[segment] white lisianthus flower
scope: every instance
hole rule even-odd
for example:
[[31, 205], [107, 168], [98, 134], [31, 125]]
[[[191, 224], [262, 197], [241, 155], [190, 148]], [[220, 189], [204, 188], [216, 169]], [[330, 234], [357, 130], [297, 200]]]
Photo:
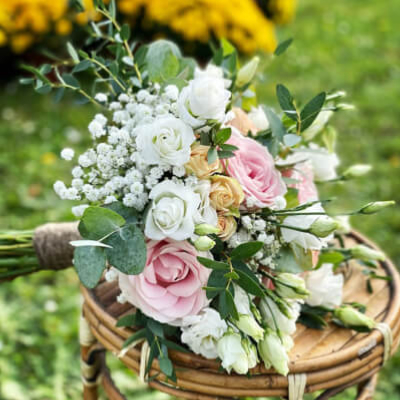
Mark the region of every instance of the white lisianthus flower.
[[222, 123], [225, 118], [226, 108], [229, 102], [231, 95], [230, 91], [226, 90], [223, 79], [209, 76], [204, 76], [190, 81], [189, 85], [182, 89], [177, 102], [178, 112], [181, 119], [194, 128], [197, 128], [205, 124], [207, 120], [215, 120]]
[[289, 335], [293, 334], [296, 330], [296, 322], [300, 314], [300, 304], [297, 302], [292, 302], [288, 308], [289, 313], [291, 317], [289, 317], [282, 313], [277, 305], [273, 300], [268, 297], [265, 297], [260, 301], [259, 308], [261, 314], [264, 321], [267, 325], [273, 329]]
[[249, 367], [249, 358], [245, 348], [242, 345], [242, 340], [241, 335], [230, 330], [229, 330], [219, 339], [217, 347], [218, 356], [222, 362], [222, 366], [229, 374], [232, 369], [237, 373], [240, 374], [247, 374]]
[[264, 111], [262, 107], [258, 106], [259, 107], [252, 107], [249, 113], [248, 112], [248, 116], [255, 126], [260, 130], [264, 130], [268, 129], [270, 124]]
[[172, 116], [165, 116], [157, 119], [151, 123], [142, 125], [137, 128], [135, 132], [136, 136], [136, 143], [138, 151], [141, 157], [146, 164], [166, 164], [176, 166], [182, 166], [189, 161], [191, 152], [191, 144], [195, 141], [195, 137], [192, 128], [180, 120]]
[[145, 235], [149, 238], [155, 240], [161, 240], [167, 237], [178, 241], [187, 239], [193, 235], [195, 227], [195, 223], [194, 218], [197, 214], [200, 203], [200, 196], [193, 191], [192, 189], [171, 181], [166, 180], [154, 186], [149, 195], [152, 202], [146, 218]]
[[293, 154], [284, 161], [288, 163], [298, 162], [310, 160], [314, 175], [314, 179], [317, 181], [326, 181], [334, 179], [337, 177], [336, 168], [339, 166], [340, 162], [336, 154], [335, 153], [331, 153], [327, 150], [318, 146], [312, 143], [309, 148], [302, 148], [295, 150]]
[[268, 329], [265, 334], [264, 339], [258, 343], [258, 347], [259, 353], [264, 362], [266, 368], [274, 367], [277, 372], [285, 376], [288, 374], [289, 370], [288, 365], [289, 359], [286, 348], [285, 344], [281, 340], [276, 332], [270, 329]]
[[321, 111], [311, 125], [302, 133], [303, 137], [307, 140], [311, 140], [313, 138], [323, 129], [330, 119], [334, 112], [330, 110], [325, 110], [327, 111]]
[[214, 309], [207, 307], [202, 310], [200, 314], [186, 317], [183, 319], [181, 328], [182, 332], [181, 339], [183, 343], [187, 344], [194, 353], [201, 355], [208, 359], [214, 359], [218, 357], [217, 344], [219, 339], [224, 335], [227, 330], [227, 326], [224, 320], [221, 319], [219, 313]]
[[210, 199], [209, 194], [210, 196], [211, 182], [208, 180], [200, 180], [193, 188], [194, 192], [199, 194], [201, 200], [197, 216], [195, 218], [197, 224], [205, 223], [216, 227], [218, 220], [217, 211], [210, 205]]
[[341, 305], [342, 301], [343, 284], [344, 280], [342, 274], [333, 274], [333, 264], [323, 264], [319, 269], [307, 272], [305, 277], [306, 287], [310, 294], [310, 296], [305, 300], [308, 305], [313, 306], [320, 306], [329, 308], [333, 308]]
[[[293, 243], [297, 244], [305, 249], [318, 250], [325, 246], [332, 236], [330, 235], [324, 238], [320, 238], [310, 233], [298, 231], [298, 230], [286, 228], [281, 228], [281, 232], [283, 240], [288, 243]], [[323, 218], [330, 218], [323, 215], [295, 215], [286, 217], [283, 221], [283, 224], [289, 226], [306, 230], [310, 228], [313, 223], [318, 219]], [[319, 212], [323, 213], [325, 212], [323, 208], [320, 204], [315, 204], [299, 212], [299, 214], [304, 213], [308, 213]]]

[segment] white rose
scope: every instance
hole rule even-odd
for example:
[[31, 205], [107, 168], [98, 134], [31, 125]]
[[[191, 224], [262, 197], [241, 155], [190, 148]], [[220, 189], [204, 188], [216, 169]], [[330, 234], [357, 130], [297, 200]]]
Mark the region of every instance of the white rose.
[[300, 305], [296, 302], [292, 302], [288, 308], [289, 313], [291, 317], [288, 317], [282, 313], [277, 305], [273, 300], [268, 297], [266, 297], [260, 301], [259, 308], [263, 319], [272, 329], [281, 331], [281, 332], [289, 335], [293, 334], [296, 330], [296, 322], [300, 314]]
[[175, 183], [171, 181], [164, 181], [154, 186], [151, 191], [149, 197], [152, 201], [151, 205], [146, 218], [145, 235], [149, 238], [155, 240], [161, 240], [167, 237], [178, 241], [187, 239], [193, 235], [195, 226], [194, 218], [200, 205], [200, 196], [192, 191], [192, 189]]
[[199, 194], [201, 200], [197, 216], [196, 215], [195, 222], [198, 224], [205, 223], [213, 226], [217, 226], [218, 218], [216, 210], [210, 205], [210, 197], [209, 197], [211, 186], [211, 182], [208, 180], [200, 180], [197, 184], [193, 189], [195, 193]]
[[187, 344], [194, 353], [201, 355], [208, 359], [214, 359], [218, 356], [217, 347], [218, 340], [224, 335], [227, 330], [227, 326], [224, 320], [221, 319], [219, 314], [216, 310], [207, 307], [202, 310], [200, 314], [193, 316], [188, 316], [183, 319], [181, 328], [182, 332], [181, 339], [183, 343]]
[[224, 80], [219, 78], [204, 76], [193, 80], [182, 90], [179, 96], [177, 104], [180, 118], [192, 127], [197, 128], [205, 124], [207, 120], [215, 120], [222, 123], [224, 121], [226, 109], [231, 95], [230, 91], [226, 90], [224, 84]]
[[[331, 239], [331, 235], [324, 238], [320, 238], [310, 233], [297, 231], [297, 230], [285, 228], [281, 228], [281, 232], [283, 240], [288, 243], [293, 243], [297, 244], [305, 249], [320, 250]], [[309, 229], [311, 226], [318, 218], [327, 218], [322, 215], [296, 215], [287, 217], [283, 220], [283, 224], [294, 228]], [[300, 213], [325, 212], [320, 204], [315, 204], [299, 212]]]
[[265, 130], [269, 128], [269, 122], [265, 113], [262, 107], [258, 106], [259, 107], [252, 107], [250, 113], [249, 111], [248, 116], [255, 126], [260, 130]]
[[225, 88], [229, 88], [232, 82], [232, 81], [228, 79], [224, 79], [224, 73], [222, 68], [212, 64], [208, 64], [205, 69], [201, 69], [196, 67], [194, 73], [194, 78], [197, 79], [197, 78], [212, 77], [220, 79], [223, 79]]
[[192, 128], [177, 118], [170, 116], [165, 116], [157, 119], [151, 123], [139, 126], [135, 131], [137, 148], [141, 157], [146, 164], [167, 164], [175, 166], [182, 166], [188, 162], [190, 158], [191, 150], [190, 146], [195, 141], [195, 137]]
[[242, 345], [242, 340], [240, 334], [229, 331], [223, 335], [223, 337], [219, 339], [218, 343], [217, 348], [218, 355], [222, 362], [222, 366], [229, 374], [232, 369], [237, 373], [240, 374], [247, 374], [249, 367], [249, 359], [246, 350]]
[[342, 274], [333, 274], [333, 264], [324, 264], [318, 269], [307, 273], [305, 278], [306, 286], [310, 293], [310, 296], [306, 299], [306, 303], [311, 306], [321, 306], [329, 308], [333, 308], [341, 305], [342, 301], [343, 282], [344, 280]]

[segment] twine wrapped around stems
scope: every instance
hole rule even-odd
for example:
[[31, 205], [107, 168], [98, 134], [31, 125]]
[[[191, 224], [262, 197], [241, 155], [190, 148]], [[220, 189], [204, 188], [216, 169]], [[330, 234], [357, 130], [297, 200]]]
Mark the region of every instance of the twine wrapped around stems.
[[69, 223], [48, 223], [40, 226], [33, 231], [14, 231], [0, 232], [0, 282], [13, 279], [19, 276], [24, 275], [43, 270], [58, 270], [67, 268], [72, 266], [73, 254], [73, 248], [69, 243], [80, 238], [76, 222]]

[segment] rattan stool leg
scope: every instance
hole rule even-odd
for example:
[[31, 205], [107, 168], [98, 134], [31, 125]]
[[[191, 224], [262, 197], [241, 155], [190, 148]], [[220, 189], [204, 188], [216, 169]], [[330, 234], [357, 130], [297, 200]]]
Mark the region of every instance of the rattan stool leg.
[[359, 384], [358, 387], [357, 400], [372, 400], [375, 392], [376, 387], [378, 380], [378, 374], [375, 374], [370, 378], [366, 381]]
[[83, 400], [98, 400], [98, 387], [100, 382], [102, 371], [102, 360], [104, 356], [104, 349], [99, 344], [91, 332], [89, 324], [83, 316], [81, 316], [80, 323], [80, 337], [81, 359], [81, 376], [83, 384]]

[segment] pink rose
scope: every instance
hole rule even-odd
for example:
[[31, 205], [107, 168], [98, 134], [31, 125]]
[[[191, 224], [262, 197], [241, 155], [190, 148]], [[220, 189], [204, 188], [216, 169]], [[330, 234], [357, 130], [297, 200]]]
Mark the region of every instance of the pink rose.
[[300, 204], [306, 203], [312, 201], [318, 200], [318, 192], [316, 186], [314, 182], [314, 176], [313, 172], [312, 167], [309, 163], [299, 163], [292, 169], [287, 170], [282, 173], [283, 176], [295, 179], [300, 182], [288, 185], [298, 190], [298, 199]]
[[281, 177], [280, 173], [275, 167], [274, 159], [266, 148], [253, 139], [243, 136], [234, 128], [232, 128], [232, 134], [227, 143], [239, 147], [235, 152], [235, 157], [230, 158], [225, 161], [226, 168], [230, 176], [236, 178], [240, 183], [247, 198], [254, 198], [256, 207], [265, 207], [274, 205], [275, 197], [282, 196], [286, 193], [286, 187]]
[[208, 301], [205, 290], [201, 289], [207, 284], [210, 271], [199, 263], [197, 258], [199, 254], [193, 246], [186, 241], [175, 241], [167, 239], [159, 241], [147, 241], [147, 261], [144, 271], [138, 275], [131, 275], [119, 274], [119, 286], [127, 301], [155, 320], [172, 325], [179, 326], [183, 317], [198, 314], [201, 309], [208, 305]]

